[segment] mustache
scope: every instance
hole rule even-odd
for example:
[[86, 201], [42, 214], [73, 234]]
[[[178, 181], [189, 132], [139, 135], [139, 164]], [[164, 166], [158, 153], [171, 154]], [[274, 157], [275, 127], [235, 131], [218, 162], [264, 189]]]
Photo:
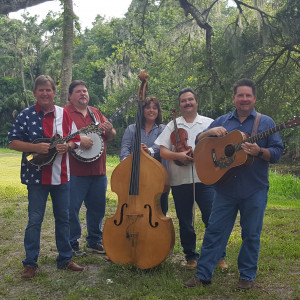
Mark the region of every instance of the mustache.
[[191, 104], [187, 104], [183, 107], [185, 108], [189, 107], [193, 107], [193, 105]]

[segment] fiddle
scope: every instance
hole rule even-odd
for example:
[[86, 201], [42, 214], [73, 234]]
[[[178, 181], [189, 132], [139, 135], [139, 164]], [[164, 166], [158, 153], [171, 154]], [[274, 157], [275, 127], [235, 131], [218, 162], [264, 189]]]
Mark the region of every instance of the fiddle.
[[[175, 152], [183, 152], [188, 151], [186, 154], [191, 157], [193, 157], [193, 150], [191, 146], [188, 146], [187, 142], [188, 138], [188, 134], [186, 130], [182, 128], [178, 128], [176, 120], [177, 114], [177, 113], [176, 109], [172, 109], [172, 116], [174, 124], [174, 130], [171, 134], [171, 140], [172, 146], [173, 144], [175, 148]], [[173, 160], [176, 165], [181, 166], [185, 165], [185, 164], [177, 160]]]

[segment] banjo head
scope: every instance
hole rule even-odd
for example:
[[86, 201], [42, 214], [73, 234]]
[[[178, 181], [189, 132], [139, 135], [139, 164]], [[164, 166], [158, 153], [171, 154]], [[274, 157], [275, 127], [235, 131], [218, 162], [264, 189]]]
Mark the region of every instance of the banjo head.
[[85, 133], [81, 133], [80, 136], [86, 136], [92, 139], [93, 141], [93, 145], [92, 147], [88, 149], [80, 146], [72, 151], [71, 154], [78, 160], [84, 162], [92, 162], [98, 159], [102, 154], [104, 150], [104, 142], [102, 136], [97, 132], [99, 131], [92, 131]]

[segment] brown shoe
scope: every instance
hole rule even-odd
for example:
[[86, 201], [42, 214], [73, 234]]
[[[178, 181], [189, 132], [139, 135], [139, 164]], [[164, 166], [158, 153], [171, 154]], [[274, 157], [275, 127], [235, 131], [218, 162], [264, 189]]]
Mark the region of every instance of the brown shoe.
[[218, 267], [223, 270], [227, 270], [229, 267], [227, 263], [226, 263], [224, 259], [220, 259], [219, 264], [218, 262]]
[[35, 277], [36, 271], [36, 267], [30, 266], [25, 266], [23, 272], [21, 276], [24, 279], [33, 279], [31, 278]]
[[82, 267], [77, 264], [73, 261], [70, 261], [66, 267], [65, 268], [72, 271], [83, 271], [84, 269], [84, 267]]
[[186, 268], [189, 269], [195, 269], [197, 266], [197, 262], [199, 262], [195, 259], [190, 259], [192, 260], [188, 260], [186, 264]]
[[251, 289], [254, 285], [254, 282], [252, 281], [241, 279], [240, 279], [238, 284], [237, 287], [238, 289], [243, 290], [247, 290]]
[[197, 277], [194, 277], [190, 279], [183, 284], [185, 288], [186, 287], [191, 288], [191, 287], [202, 286], [206, 286], [212, 283], [210, 282], [212, 281], [206, 281], [202, 280]]

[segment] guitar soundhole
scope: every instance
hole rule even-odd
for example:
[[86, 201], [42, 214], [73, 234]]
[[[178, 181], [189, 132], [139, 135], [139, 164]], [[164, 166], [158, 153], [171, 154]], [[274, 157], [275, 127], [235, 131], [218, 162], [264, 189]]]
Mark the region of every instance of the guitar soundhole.
[[229, 157], [233, 156], [235, 152], [235, 147], [232, 145], [228, 145], [225, 147], [225, 151], [224, 151], [226, 156]]

